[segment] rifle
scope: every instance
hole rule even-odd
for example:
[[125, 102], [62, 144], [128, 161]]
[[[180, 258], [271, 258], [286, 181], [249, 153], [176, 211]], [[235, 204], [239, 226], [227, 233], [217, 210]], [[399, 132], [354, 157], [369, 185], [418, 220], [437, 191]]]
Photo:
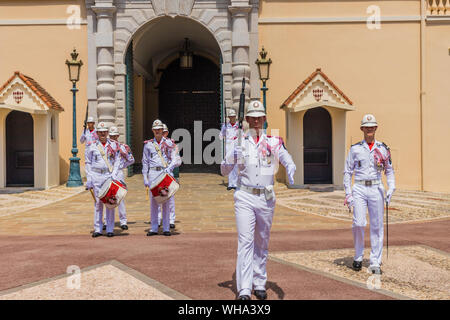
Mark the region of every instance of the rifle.
[[238, 119], [239, 124], [238, 137], [238, 146], [242, 146], [242, 133], [244, 116], [245, 102], [245, 91], [244, 93], [245, 87], [245, 74], [244, 77], [242, 79], [242, 90], [240, 96], [239, 106]]
[[87, 131], [86, 130], [87, 123], [88, 113], [88, 105], [87, 103], [85, 115], [84, 126], [84, 130], [83, 132]]

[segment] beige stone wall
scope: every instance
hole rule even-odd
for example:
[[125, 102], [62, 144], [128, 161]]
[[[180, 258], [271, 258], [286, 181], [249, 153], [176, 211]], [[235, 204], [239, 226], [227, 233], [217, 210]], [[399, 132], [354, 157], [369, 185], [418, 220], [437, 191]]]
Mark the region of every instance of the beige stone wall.
[[[281, 135], [285, 135], [285, 112], [280, 112], [279, 107], [298, 85], [303, 81], [318, 67], [353, 101], [356, 111], [347, 113], [347, 123], [346, 154], [351, 144], [362, 140], [362, 133], [359, 128], [361, 118], [366, 113], [374, 113], [379, 123], [377, 139], [385, 142], [391, 147], [397, 180], [397, 187], [404, 189], [421, 189], [420, 118], [420, 22], [382, 22], [380, 30], [369, 30], [365, 22], [347, 23], [259, 23], [260, 45], [264, 45], [273, 61], [271, 69], [271, 78], [268, 82], [268, 116], [269, 126], [280, 128]], [[293, 1], [289, 2], [263, 1], [259, 18], [274, 17], [296, 17], [300, 16], [321, 17], [346, 17], [366, 15], [367, 2], [338, 3], [334, 1], [315, 3], [311, 1]], [[378, 1], [383, 14], [401, 16], [419, 14], [418, 1]]]
[[[68, 71], [64, 61], [70, 58], [70, 54], [74, 47], [79, 51], [79, 57], [84, 63], [81, 72], [81, 78], [77, 86], [79, 90], [77, 94], [77, 142], [80, 137], [85, 114], [87, 83], [87, 24], [81, 24], [80, 29], [69, 30], [64, 21], [72, 15], [66, 12], [69, 5], [80, 5], [81, 19], [86, 19], [83, 0], [71, 1], [24, 1], [20, 0], [8, 1], [0, 0], [0, 22], [4, 22], [0, 27], [0, 81], [2, 85], [17, 70], [33, 78], [53, 96], [63, 107], [65, 111], [60, 113], [59, 126], [59, 149], [60, 165], [59, 182], [65, 182], [68, 176], [70, 151], [72, 147], [72, 94], [70, 90], [72, 85], [68, 78]], [[78, 154], [84, 164], [84, 145], [78, 144], [79, 152]], [[4, 25], [14, 21], [22, 25]], [[59, 24], [41, 25], [46, 22]]]
[[[425, 27], [424, 80], [424, 98], [422, 119], [420, 109], [421, 58], [420, 51], [420, 22], [416, 19], [420, 14], [420, 1], [392, 0], [363, 1], [261, 0], [259, 14], [259, 45], [264, 45], [273, 61], [268, 88], [268, 115], [269, 129], [280, 129], [280, 135], [286, 138], [285, 113], [278, 108], [298, 85], [318, 67], [353, 101], [357, 111], [347, 113], [345, 151], [337, 153], [333, 144], [334, 156], [339, 157], [347, 153], [349, 146], [363, 138], [358, 126], [364, 113], [374, 113], [380, 125], [376, 138], [390, 145], [397, 176], [397, 188], [417, 190], [423, 187], [427, 191], [450, 192], [450, 168], [448, 164], [450, 149], [445, 147], [450, 130], [447, 120], [450, 116], [450, 91], [447, 86], [450, 69], [449, 43], [450, 22], [427, 23]], [[77, 98], [77, 143], [81, 133], [87, 98], [87, 27], [84, 20], [79, 29], [70, 30], [63, 22], [72, 15], [66, 11], [69, 5], [80, 5], [81, 19], [86, 19], [84, 0], [60, 0], [62, 1], [0, 0], [0, 83], [4, 82], [17, 70], [33, 78], [43, 86], [66, 110], [59, 115], [59, 183], [67, 179], [72, 143], [72, 99], [65, 62], [74, 46], [84, 63]], [[384, 18], [410, 20], [382, 22], [380, 30], [368, 30], [365, 21], [338, 22], [330, 20], [367, 17], [367, 7], [373, 4], [378, 5]], [[142, 105], [142, 119], [148, 122], [156, 118], [157, 91], [136, 80], [146, 97], [136, 101], [138, 106]], [[292, 19], [326, 19], [321, 23], [292, 22]], [[83, 175], [84, 146], [78, 143]], [[151, 138], [151, 131], [141, 133], [143, 140]], [[296, 125], [296, 120], [302, 117], [291, 117], [291, 126]], [[281, 169], [278, 178], [283, 177], [285, 171]], [[296, 142], [300, 137], [287, 137]]]
[[428, 23], [426, 29], [426, 48], [425, 57], [426, 75], [423, 113], [424, 121], [424, 189], [437, 192], [450, 192], [450, 147], [448, 149], [450, 133], [450, 64], [450, 21], [446, 24], [432, 23]]

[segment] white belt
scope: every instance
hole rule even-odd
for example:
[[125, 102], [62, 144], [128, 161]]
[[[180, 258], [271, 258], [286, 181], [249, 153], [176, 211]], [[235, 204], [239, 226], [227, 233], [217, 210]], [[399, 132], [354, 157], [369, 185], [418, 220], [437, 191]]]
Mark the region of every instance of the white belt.
[[376, 185], [381, 183], [381, 180], [355, 180], [355, 183], [358, 184], [368, 186]]
[[150, 166], [149, 171], [161, 171], [165, 168], [161, 167], [151, 167]]
[[109, 170], [107, 169], [91, 168], [92, 171], [100, 174], [109, 173]]
[[246, 192], [251, 194], [258, 195], [264, 194], [264, 189], [260, 189], [246, 186], [244, 185], [240, 185], [238, 188], [238, 190], [242, 190]]

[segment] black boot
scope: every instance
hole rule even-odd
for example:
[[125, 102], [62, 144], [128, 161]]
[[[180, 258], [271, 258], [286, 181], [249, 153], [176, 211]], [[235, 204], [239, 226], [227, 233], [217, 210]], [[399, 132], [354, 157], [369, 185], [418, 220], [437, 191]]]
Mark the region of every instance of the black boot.
[[362, 261], [353, 261], [353, 266], [352, 264], [353, 270], [358, 271], [360, 271], [362, 267]]

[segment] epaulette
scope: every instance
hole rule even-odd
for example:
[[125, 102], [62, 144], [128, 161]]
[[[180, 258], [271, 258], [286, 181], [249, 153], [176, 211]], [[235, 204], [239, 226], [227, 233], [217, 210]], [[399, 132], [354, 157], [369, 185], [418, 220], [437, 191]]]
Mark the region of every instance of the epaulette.
[[363, 141], [360, 141], [350, 146], [352, 147], [359, 144], [359, 145], [363, 145]]
[[143, 143], [145, 144], [149, 142], [153, 142], [153, 139], [149, 139], [151, 140], [145, 140]]
[[388, 150], [390, 150], [390, 149], [384, 142], [380, 143]]

